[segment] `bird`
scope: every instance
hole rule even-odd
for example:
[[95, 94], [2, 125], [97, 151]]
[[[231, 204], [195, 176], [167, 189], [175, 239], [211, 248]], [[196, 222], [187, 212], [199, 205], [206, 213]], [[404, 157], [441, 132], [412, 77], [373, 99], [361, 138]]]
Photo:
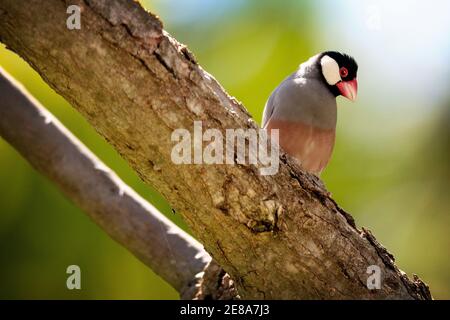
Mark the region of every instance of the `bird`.
[[278, 85], [267, 100], [263, 111], [262, 127], [269, 132], [273, 129], [279, 129], [279, 146], [299, 163], [304, 170], [319, 177], [327, 165], [331, 157], [335, 142], [337, 117], [337, 105], [336, 98], [340, 95], [354, 102], [357, 95], [357, 76], [358, 66], [354, 58], [346, 54], [335, 51], [325, 51], [313, 56], [301, 64], [297, 70]]

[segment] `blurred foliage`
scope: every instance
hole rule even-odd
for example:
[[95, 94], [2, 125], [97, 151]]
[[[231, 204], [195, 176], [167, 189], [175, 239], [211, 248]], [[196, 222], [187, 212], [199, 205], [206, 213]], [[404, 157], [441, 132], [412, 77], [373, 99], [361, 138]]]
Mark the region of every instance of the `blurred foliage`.
[[[401, 111], [413, 102], [408, 96], [400, 97], [401, 104], [392, 106], [389, 111], [377, 109], [376, 95], [364, 95], [364, 91], [371, 91], [361, 75], [359, 101], [352, 105], [339, 99], [338, 137], [333, 158], [323, 177], [329, 189], [340, 204], [354, 215], [358, 224], [369, 228], [396, 257], [399, 267], [409, 274], [415, 272], [430, 285], [435, 298], [450, 298], [450, 259], [447, 251], [450, 245], [448, 188], [450, 151], [449, 144], [450, 97], [433, 102], [436, 106], [426, 105], [430, 112], [417, 114]], [[49, 182], [38, 174], [4, 141], [0, 139], [0, 298], [170, 299], [178, 298], [177, 293], [155, 274], [107, 236]], [[146, 7], [160, 15], [168, 31], [192, 50], [203, 67], [218, 79], [228, 92], [244, 103], [256, 120], [260, 120], [265, 101], [277, 84], [297, 68], [298, 64], [325, 48], [323, 17], [320, 13], [323, 2], [303, 1], [248, 1], [164, 1], [142, 1]], [[126, 182], [182, 228], [188, 229], [179, 216], [171, 213], [170, 207], [156, 191], [144, 185], [117, 153], [103, 140], [71, 106], [49, 88], [29, 66], [14, 54], [0, 46], [0, 65], [15, 77], [44, 105]], [[82, 271], [82, 291], [66, 290], [66, 266], [78, 264]], [[350, 53], [357, 49], [349, 46], [343, 49]], [[380, 48], [381, 55], [387, 48]], [[375, 90], [382, 92], [382, 85]]]

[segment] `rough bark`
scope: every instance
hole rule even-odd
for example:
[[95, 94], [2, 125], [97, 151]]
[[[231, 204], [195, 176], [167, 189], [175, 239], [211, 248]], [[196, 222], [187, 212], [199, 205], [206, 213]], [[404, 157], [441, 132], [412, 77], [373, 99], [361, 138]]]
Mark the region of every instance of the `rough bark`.
[[[65, 27], [67, 2], [60, 0], [36, 1], [0, 0], [0, 40], [37, 70], [48, 84], [69, 101], [130, 164], [143, 180], [158, 189], [185, 219], [204, 247], [231, 276], [242, 298], [315, 299], [427, 299], [431, 298], [427, 286], [416, 277], [412, 281], [395, 266], [393, 257], [366, 231], [357, 229], [351, 216], [337, 205], [315, 177], [305, 173], [287, 156], [281, 155], [279, 172], [272, 176], [261, 176], [254, 165], [174, 165], [170, 156], [173, 145], [170, 138], [172, 131], [177, 128], [192, 129], [193, 120], [202, 120], [204, 128], [257, 128], [255, 123], [242, 105], [227, 94], [217, 82], [198, 65], [192, 54], [165, 31], [157, 17], [144, 11], [136, 2], [128, 0], [101, 0], [69, 1], [82, 7], [82, 29], [70, 31]], [[376, 264], [382, 269], [382, 286], [380, 290], [370, 290], [366, 288], [367, 268]]]
[[181, 297], [186, 299], [203, 300], [239, 300], [240, 298], [236, 289], [234, 282], [221, 266], [217, 264], [214, 260], [211, 260], [205, 268], [201, 275], [196, 285], [194, 292], [191, 293], [190, 291], [188, 295], [182, 295]]
[[198, 242], [170, 221], [149, 203], [137, 194], [96, 157], [54, 117], [0, 68], [0, 135], [18, 151], [36, 170], [49, 178], [70, 199], [88, 214], [88, 216], [114, 239], [121, 244], [181, 293], [195, 288], [197, 275], [203, 271], [211, 259]]

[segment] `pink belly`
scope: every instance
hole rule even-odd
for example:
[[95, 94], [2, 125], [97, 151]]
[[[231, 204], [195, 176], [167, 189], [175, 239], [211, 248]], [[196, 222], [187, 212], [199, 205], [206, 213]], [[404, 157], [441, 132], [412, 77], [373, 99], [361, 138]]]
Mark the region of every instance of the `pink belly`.
[[323, 129], [303, 124], [299, 122], [293, 122], [282, 120], [278, 120], [270, 119], [266, 126], [265, 129], [279, 129], [280, 145], [285, 152], [297, 159], [306, 171], [316, 174], [320, 174], [322, 170], [326, 167], [331, 157], [335, 141], [335, 129]]

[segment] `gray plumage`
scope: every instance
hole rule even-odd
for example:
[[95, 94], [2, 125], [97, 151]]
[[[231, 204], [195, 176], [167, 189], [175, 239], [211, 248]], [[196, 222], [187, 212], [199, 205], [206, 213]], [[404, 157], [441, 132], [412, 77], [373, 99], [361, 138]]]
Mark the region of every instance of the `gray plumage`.
[[265, 128], [270, 118], [275, 117], [276, 119], [296, 122], [297, 121], [320, 128], [329, 129], [335, 128], [337, 119], [337, 107], [335, 97], [325, 85], [318, 61], [320, 54], [312, 57], [307, 61], [301, 64], [299, 69], [287, 78], [274, 90], [266, 103], [262, 124]]
[[279, 129], [279, 144], [285, 152], [296, 158], [306, 171], [319, 175], [327, 164], [331, 156], [335, 140], [335, 130], [337, 118], [337, 111], [336, 98], [327, 86], [322, 74], [321, 66], [318, 60], [321, 55], [316, 55], [301, 65], [299, 69], [287, 78], [273, 91], [266, 104], [263, 116], [263, 127], [268, 130]]

